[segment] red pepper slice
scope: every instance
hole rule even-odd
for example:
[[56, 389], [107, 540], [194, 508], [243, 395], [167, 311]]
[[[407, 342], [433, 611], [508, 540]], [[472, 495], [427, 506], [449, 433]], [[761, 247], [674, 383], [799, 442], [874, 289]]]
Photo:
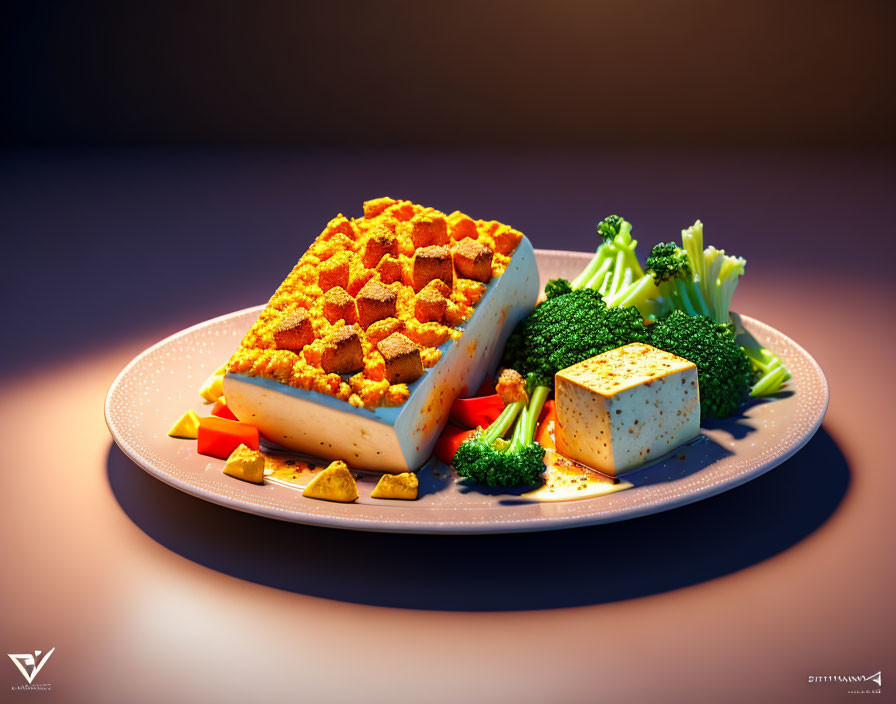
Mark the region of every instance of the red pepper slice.
[[474, 430], [468, 430], [460, 428], [449, 423], [439, 438], [434, 449], [434, 454], [438, 459], [447, 464], [451, 463], [460, 444], [473, 434]]
[[500, 415], [504, 408], [504, 404], [497, 394], [470, 398], [457, 398], [451, 406], [450, 416], [457, 424], [467, 428], [487, 427]]
[[224, 397], [217, 400], [211, 412], [215, 416], [231, 420], [239, 420], [228, 406]]

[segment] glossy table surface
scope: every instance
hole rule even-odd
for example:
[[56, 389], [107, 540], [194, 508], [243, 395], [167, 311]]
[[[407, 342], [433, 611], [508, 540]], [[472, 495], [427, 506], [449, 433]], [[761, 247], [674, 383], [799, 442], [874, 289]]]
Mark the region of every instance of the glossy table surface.
[[[12, 153], [0, 165], [0, 201], [8, 260], [0, 285], [5, 303], [0, 408], [2, 430], [0, 640], [7, 654], [56, 649], [34, 682], [49, 683], [57, 701], [230, 701], [291, 699], [318, 702], [839, 701], [849, 696], [845, 684], [807, 682], [810, 676], [882, 673], [885, 695], [894, 655], [893, 463], [891, 453], [893, 276], [878, 270], [893, 253], [890, 197], [896, 184], [892, 156], [863, 153], [758, 153], [614, 152], [587, 154], [355, 152]], [[539, 247], [590, 250], [593, 221], [613, 210], [627, 215], [644, 245], [673, 238], [697, 216], [705, 222], [707, 241], [749, 259], [734, 307], [783, 331], [811, 352], [828, 376], [832, 401], [822, 429], [797, 456], [753, 482], [703, 502], [633, 521], [561, 532], [491, 536], [427, 536], [356, 533], [280, 523], [228, 510], [188, 497], [146, 475], [112, 444], [101, 415], [106, 390], [121, 368], [144, 347], [189, 324], [264, 300], [327, 219], [337, 212], [358, 213], [361, 199], [385, 193], [516, 224]], [[0, 692], [25, 683], [7, 658]]]

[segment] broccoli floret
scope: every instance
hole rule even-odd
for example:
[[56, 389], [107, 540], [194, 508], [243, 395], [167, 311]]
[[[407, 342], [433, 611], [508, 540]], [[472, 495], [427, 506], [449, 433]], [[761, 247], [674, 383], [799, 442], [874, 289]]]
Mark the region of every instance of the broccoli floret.
[[681, 310], [690, 315], [703, 315], [710, 316], [711, 312], [692, 273], [689, 256], [685, 250], [670, 242], [657, 244], [646, 261], [646, 275], [614, 296], [606, 298], [607, 305], [611, 307], [621, 307], [636, 306], [645, 317], [653, 320], [662, 318], [673, 310]]
[[583, 289], [544, 301], [526, 318], [517, 325], [506, 345], [502, 364], [524, 373], [538, 373], [552, 388], [554, 375], [560, 370], [608, 350], [633, 342], [646, 342], [648, 335], [640, 313], [634, 308], [608, 308], [597, 291]]
[[561, 278], [549, 280], [545, 286], [545, 296], [549, 299], [572, 292], [573, 289], [571, 284], [568, 280]]
[[[530, 375], [529, 380], [530, 391], [528, 405], [524, 399], [507, 404], [501, 415], [486, 429], [478, 428], [472, 437], [462, 443], [456, 452], [452, 464], [459, 475], [488, 486], [529, 486], [539, 483], [544, 470], [544, 448], [534, 440], [538, 418], [551, 389], [535, 375]], [[503, 437], [515, 421], [512, 437], [507, 441]]]
[[702, 296], [709, 308], [709, 316], [718, 323], [726, 325], [729, 321], [729, 312], [731, 300], [739, 278], [744, 272], [746, 259], [726, 254], [724, 250], [718, 250], [714, 247], [703, 248], [703, 224], [698, 219], [693, 226], [682, 231], [682, 243], [688, 254], [693, 271], [693, 278], [699, 285]]
[[[644, 275], [634, 251], [638, 241], [631, 239], [631, 224], [618, 215], [610, 215], [600, 222], [596, 227], [600, 243], [593, 258], [581, 273], [568, 285], [571, 290], [593, 289], [605, 296], [613, 295]], [[546, 286], [546, 293], [549, 298], [569, 292], [563, 284], [557, 283], [550, 292]]]
[[701, 420], [712, 418], [724, 418], [733, 414], [746, 399], [753, 377], [751, 363], [737, 342], [729, 325], [719, 325], [706, 316], [690, 316], [681, 311], [676, 310], [663, 320], [650, 327], [649, 342], [654, 346], [693, 362], [697, 367], [701, 409]]

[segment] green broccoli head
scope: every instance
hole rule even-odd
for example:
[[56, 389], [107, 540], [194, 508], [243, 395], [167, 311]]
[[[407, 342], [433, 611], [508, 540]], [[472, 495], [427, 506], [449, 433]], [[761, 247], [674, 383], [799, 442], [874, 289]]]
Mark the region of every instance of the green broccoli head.
[[536, 442], [509, 448], [509, 441], [500, 439], [489, 443], [482, 441], [480, 430], [460, 445], [453, 459], [452, 463], [459, 475], [480, 484], [493, 487], [500, 486], [506, 487], [529, 486], [541, 483], [544, 470], [544, 448]]
[[655, 246], [646, 261], [645, 269], [652, 274], [656, 282], [662, 282], [677, 278], [691, 278], [690, 264], [687, 252], [675, 244], [671, 243], [660, 243]]
[[599, 222], [597, 226], [597, 234], [602, 238], [604, 242], [610, 242], [618, 235], [624, 222], [624, 218], [618, 215], [609, 215]]
[[724, 418], [733, 414], [747, 398], [753, 375], [751, 363], [735, 339], [729, 326], [721, 325], [704, 316], [690, 316], [677, 309], [663, 320], [651, 326], [649, 332], [649, 343], [656, 347], [691, 361], [697, 366], [702, 420], [710, 418]]
[[573, 289], [571, 284], [567, 279], [559, 278], [549, 280], [545, 286], [545, 296], [549, 299], [572, 292]]
[[640, 313], [634, 308], [608, 308], [598, 292], [588, 289], [583, 289], [544, 301], [526, 318], [517, 325], [506, 344], [502, 365], [513, 368], [523, 374], [536, 373], [544, 385], [552, 388], [555, 372], [598, 354], [632, 342], [646, 342], [648, 336]]

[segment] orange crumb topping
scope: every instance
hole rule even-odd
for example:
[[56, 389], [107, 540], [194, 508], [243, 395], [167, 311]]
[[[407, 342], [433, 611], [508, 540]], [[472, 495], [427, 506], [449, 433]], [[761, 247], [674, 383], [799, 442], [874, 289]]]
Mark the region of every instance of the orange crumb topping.
[[[263, 377], [296, 387], [330, 395], [356, 406], [369, 408], [402, 405], [410, 395], [406, 384], [388, 384], [384, 360], [376, 345], [397, 332], [418, 345], [425, 370], [434, 367], [442, 354], [438, 347], [448, 340], [459, 340], [463, 331], [457, 327], [468, 320], [487, 289], [485, 283], [461, 277], [456, 269], [451, 278], [435, 266], [428, 285], [420, 278], [430, 270], [415, 263], [415, 255], [424, 248], [446, 248], [452, 252], [468, 237], [495, 253], [491, 262], [491, 278], [502, 276], [523, 234], [496, 221], [475, 220], [457, 211], [448, 214], [406, 201], [383, 197], [363, 203], [364, 217], [350, 219], [340, 214], [330, 221], [277, 289], [228, 362], [227, 371]], [[355, 324], [363, 351], [363, 364], [341, 364], [342, 347], [336, 347], [342, 327]], [[448, 302], [437, 317], [419, 304], [418, 291], [426, 301], [435, 291]], [[296, 320], [310, 321], [312, 334], [292, 335], [286, 350], [283, 329], [295, 330]], [[326, 372], [324, 368], [345, 368], [349, 366], [359, 370], [351, 375]], [[452, 264], [450, 258], [439, 258], [443, 268]], [[347, 318], [336, 318], [344, 310]]]

